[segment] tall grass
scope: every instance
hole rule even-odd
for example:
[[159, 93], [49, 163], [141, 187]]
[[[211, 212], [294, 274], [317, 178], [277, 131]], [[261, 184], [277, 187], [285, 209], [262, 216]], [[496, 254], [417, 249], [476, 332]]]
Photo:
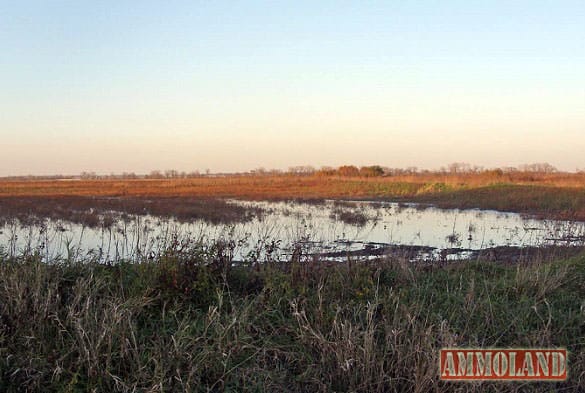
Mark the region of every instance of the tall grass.
[[136, 214], [155, 214], [175, 217], [179, 219], [207, 218], [214, 222], [239, 221], [247, 212], [238, 212], [216, 198], [234, 198], [256, 200], [267, 200], [300, 199], [311, 200], [327, 198], [336, 199], [364, 199], [403, 200], [435, 203], [442, 207], [473, 208], [485, 208], [539, 215], [543, 217], [585, 220], [585, 174], [573, 174], [561, 173], [554, 174], [517, 172], [494, 175], [489, 173], [467, 174], [424, 174], [383, 177], [298, 176], [292, 175], [208, 177], [189, 179], [152, 179], [56, 181], [0, 181], [0, 219], [14, 217], [22, 218], [32, 212], [46, 217], [61, 216], [94, 225], [100, 225], [95, 214], [87, 212], [89, 208]]
[[[585, 257], [554, 261], [535, 261], [516, 266], [480, 262], [451, 264], [446, 266], [417, 265], [398, 259], [330, 264], [299, 257], [288, 263], [262, 263], [247, 267], [231, 265], [229, 249], [220, 244], [191, 247], [188, 251], [171, 249], [155, 260], [135, 264], [121, 261], [113, 265], [78, 262], [43, 263], [38, 255], [12, 257], [0, 256], [0, 391], [78, 392], [95, 391], [143, 392], [214, 391], [322, 392], [531, 391], [582, 391], [585, 387]], [[564, 383], [521, 384], [517, 383], [444, 383], [438, 380], [438, 350], [443, 347], [566, 347], [569, 351], [569, 380]]]

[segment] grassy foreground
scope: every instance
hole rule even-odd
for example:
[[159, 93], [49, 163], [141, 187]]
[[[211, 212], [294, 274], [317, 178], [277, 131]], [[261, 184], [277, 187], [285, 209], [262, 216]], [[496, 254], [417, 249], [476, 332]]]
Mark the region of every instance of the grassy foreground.
[[[275, 265], [270, 263], [248, 267], [232, 267], [222, 247], [213, 247], [171, 251], [156, 261], [111, 266], [78, 262], [42, 263], [33, 255], [12, 259], [0, 256], [0, 391], [79, 392], [95, 391], [146, 392], [219, 391], [317, 392], [536, 391], [582, 391], [585, 387], [585, 255], [568, 260], [515, 265], [475, 262], [430, 267], [412, 265], [396, 259], [367, 263], [327, 264], [309, 261]], [[476, 347], [566, 347], [569, 351], [569, 379], [566, 383], [464, 383], [444, 383], [438, 380], [438, 350], [445, 346]]]

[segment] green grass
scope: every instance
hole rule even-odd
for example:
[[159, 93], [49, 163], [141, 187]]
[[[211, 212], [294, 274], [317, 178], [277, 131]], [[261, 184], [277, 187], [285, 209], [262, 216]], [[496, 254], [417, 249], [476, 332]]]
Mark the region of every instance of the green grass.
[[[134, 264], [122, 262], [113, 266], [85, 263], [41, 263], [35, 255], [11, 259], [0, 257], [0, 391], [78, 392], [125, 391], [165, 392], [186, 391], [316, 392], [535, 391], [582, 391], [585, 387], [585, 256], [555, 261], [540, 261], [520, 266], [481, 262], [424, 267], [397, 260], [383, 260], [368, 264], [352, 262], [331, 265], [309, 262], [232, 268], [220, 247], [168, 253], [156, 261]], [[438, 349], [452, 346], [469, 347], [566, 347], [569, 351], [569, 380], [565, 383], [520, 384], [516, 383], [455, 384], [438, 381]]]
[[521, 185], [501, 184], [472, 188], [465, 187], [458, 189], [454, 189], [442, 184], [434, 184], [424, 188], [415, 196], [407, 198], [409, 202], [428, 202], [444, 208], [456, 208], [461, 209], [472, 208], [489, 209], [534, 215], [538, 217], [573, 220], [585, 220], [585, 190], [581, 188], [564, 188], [534, 185]]

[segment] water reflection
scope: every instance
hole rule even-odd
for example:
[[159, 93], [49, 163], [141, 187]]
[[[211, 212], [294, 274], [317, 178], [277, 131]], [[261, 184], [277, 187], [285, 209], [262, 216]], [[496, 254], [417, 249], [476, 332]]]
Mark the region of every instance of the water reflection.
[[338, 259], [350, 254], [365, 257], [375, 257], [398, 247], [409, 247], [421, 258], [435, 259], [440, 258], [452, 259], [469, 256], [471, 251], [501, 246], [513, 246], [584, 245], [585, 224], [580, 222], [529, 219], [517, 214], [474, 210], [446, 210], [420, 205], [376, 202], [328, 202], [320, 204], [309, 204], [290, 202], [263, 202], [231, 201], [236, 204], [263, 208], [267, 213], [249, 222], [230, 225], [214, 225], [199, 221], [185, 223], [150, 216], [121, 221], [110, 227], [93, 229], [62, 221], [47, 221], [42, 225], [23, 227], [13, 222], [0, 229], [0, 251], [13, 255], [25, 252], [39, 252], [47, 262], [58, 258], [92, 258], [104, 262], [116, 261], [121, 258], [135, 260], [155, 257], [168, 248], [188, 242], [206, 242], [229, 241], [234, 244], [234, 260], [289, 260], [296, 251], [305, 255], [318, 254], [325, 259]]

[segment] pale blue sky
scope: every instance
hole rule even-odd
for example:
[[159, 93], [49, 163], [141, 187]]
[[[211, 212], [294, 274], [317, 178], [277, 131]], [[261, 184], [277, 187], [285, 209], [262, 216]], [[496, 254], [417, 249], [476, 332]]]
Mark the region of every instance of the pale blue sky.
[[361, 1], [229, 2], [163, 1], [0, 1], [0, 144], [0, 175], [135, 171], [141, 173], [156, 169], [239, 171], [260, 167], [281, 168], [297, 165], [379, 164], [393, 167], [412, 166], [436, 168], [458, 160], [488, 167], [547, 161], [567, 171], [585, 167], [585, 1]]

